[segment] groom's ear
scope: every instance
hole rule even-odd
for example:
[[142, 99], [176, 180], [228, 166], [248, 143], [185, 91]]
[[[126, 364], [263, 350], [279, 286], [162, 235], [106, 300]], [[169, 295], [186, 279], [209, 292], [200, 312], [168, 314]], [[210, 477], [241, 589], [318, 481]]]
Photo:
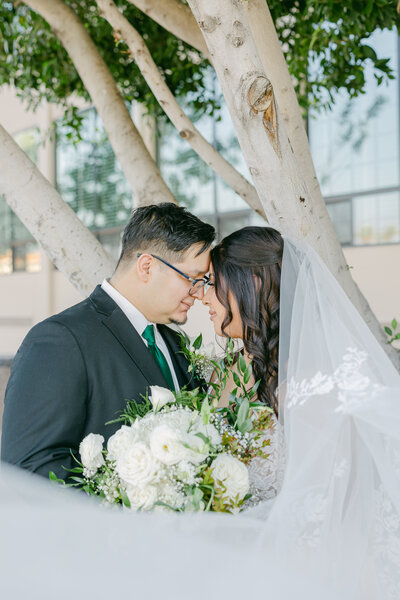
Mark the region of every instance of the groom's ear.
[[150, 279], [151, 274], [151, 270], [154, 261], [153, 257], [149, 254], [141, 254], [137, 261], [137, 273], [141, 281], [146, 282]]

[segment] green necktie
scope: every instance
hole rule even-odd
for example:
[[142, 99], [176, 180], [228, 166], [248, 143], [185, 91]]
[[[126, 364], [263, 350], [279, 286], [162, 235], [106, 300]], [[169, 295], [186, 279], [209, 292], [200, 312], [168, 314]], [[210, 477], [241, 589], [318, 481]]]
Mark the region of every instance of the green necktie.
[[171, 372], [166, 359], [164, 355], [161, 351], [156, 344], [155, 340], [154, 325], [148, 325], [143, 332], [142, 337], [146, 340], [148, 344], [148, 348], [150, 352], [159, 366], [164, 377], [167, 383], [170, 390], [175, 391], [175, 388]]

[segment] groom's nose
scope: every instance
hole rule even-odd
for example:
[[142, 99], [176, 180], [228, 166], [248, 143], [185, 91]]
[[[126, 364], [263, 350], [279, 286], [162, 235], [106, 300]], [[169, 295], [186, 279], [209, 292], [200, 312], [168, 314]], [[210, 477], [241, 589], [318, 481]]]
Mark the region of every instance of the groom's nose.
[[195, 293], [191, 294], [191, 296], [201, 301], [203, 299], [204, 295], [204, 287], [200, 287]]

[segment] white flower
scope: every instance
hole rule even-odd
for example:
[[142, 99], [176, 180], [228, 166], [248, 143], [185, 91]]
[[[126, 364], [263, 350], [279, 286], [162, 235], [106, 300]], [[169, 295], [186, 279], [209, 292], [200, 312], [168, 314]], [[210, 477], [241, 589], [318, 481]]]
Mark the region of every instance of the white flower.
[[150, 436], [150, 449], [155, 458], [164, 464], [169, 465], [175, 464], [186, 458], [186, 450], [182, 443], [181, 439], [177, 432], [167, 425], [160, 425], [154, 429]]
[[96, 472], [105, 462], [102, 452], [103, 448], [104, 437], [98, 434], [89, 433], [80, 443], [79, 450], [83, 466], [90, 472]]
[[131, 485], [136, 486], [144, 486], [152, 481], [157, 471], [157, 462], [152, 455], [148, 447], [143, 442], [137, 442], [127, 449], [125, 453], [117, 459], [116, 466], [116, 470], [122, 480]]
[[177, 467], [177, 477], [182, 481], [192, 486], [195, 482], [196, 476], [196, 468], [191, 462], [184, 460], [179, 463]]
[[175, 397], [171, 390], [166, 388], [154, 385], [156, 386], [150, 386], [151, 395], [150, 400], [153, 407], [154, 411], [158, 411], [166, 404], [175, 402]]
[[194, 433], [201, 433], [205, 436], [210, 439], [210, 441], [213, 446], [219, 446], [222, 442], [222, 438], [220, 434], [216, 428], [213, 424], [209, 424], [205, 425], [204, 424], [200, 416], [194, 427]]
[[207, 458], [209, 454], [209, 446], [199, 437], [193, 434], [188, 434], [184, 436], [184, 441], [185, 445], [190, 447], [184, 447], [186, 451], [185, 458], [192, 463], [199, 464]]
[[130, 427], [123, 425], [114, 435], [109, 438], [107, 445], [108, 455], [108, 459], [116, 461], [119, 457], [123, 455], [136, 440], [137, 436], [134, 430]]
[[220, 454], [213, 462], [211, 466], [214, 480], [216, 484], [217, 489], [224, 486], [226, 490], [223, 495], [228, 499], [233, 501], [242, 500], [249, 491], [249, 479], [248, 470], [245, 465], [233, 456], [226, 454]]
[[126, 491], [129, 500], [131, 505], [131, 509], [135, 511], [139, 509], [146, 510], [150, 510], [153, 506], [157, 499], [157, 488], [153, 485], [148, 485], [144, 487], [133, 486], [129, 486]]
[[160, 486], [159, 491], [159, 498], [161, 502], [163, 502], [172, 508], [181, 508], [183, 505], [185, 500], [185, 496], [177, 491], [174, 486], [169, 483], [165, 483], [164, 485]]

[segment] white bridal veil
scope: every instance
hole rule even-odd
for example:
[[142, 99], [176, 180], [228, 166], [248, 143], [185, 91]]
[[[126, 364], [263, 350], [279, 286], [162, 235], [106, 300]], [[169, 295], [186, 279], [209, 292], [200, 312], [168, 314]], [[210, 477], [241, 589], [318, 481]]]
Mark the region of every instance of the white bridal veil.
[[276, 499], [236, 516], [216, 514], [142, 514], [104, 508], [89, 498], [3, 466], [0, 478], [0, 587], [1, 598], [105, 598], [120, 597], [148, 599], [212, 598], [284, 600], [386, 600], [400, 598], [400, 376], [334, 278], [311, 248], [285, 239], [282, 273], [279, 378], [280, 416], [285, 434], [279, 459], [284, 463], [284, 481]]

